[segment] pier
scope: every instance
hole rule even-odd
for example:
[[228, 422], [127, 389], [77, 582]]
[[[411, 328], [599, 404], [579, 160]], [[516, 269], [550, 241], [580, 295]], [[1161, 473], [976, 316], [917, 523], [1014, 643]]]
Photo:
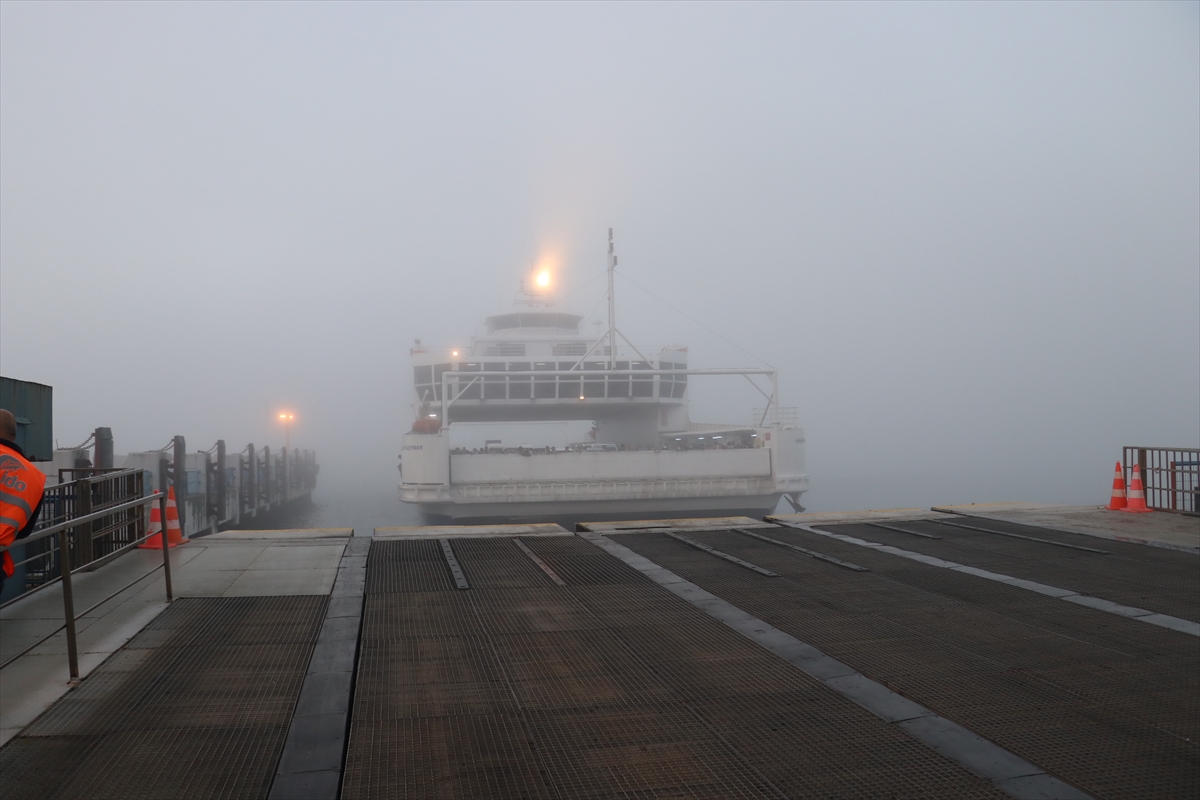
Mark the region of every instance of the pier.
[[[165, 601], [157, 551], [132, 552], [76, 579], [76, 607], [94, 606], [80, 620], [81, 683], [69, 684], [60, 636], [51, 638], [3, 668], [0, 779], [7, 795], [32, 798], [117, 796], [311, 798], [442, 797], [1194, 797], [1200, 785], [1200, 521], [1196, 517], [1012, 504], [750, 518], [647, 520], [582, 524], [573, 532], [553, 524], [218, 532], [169, 551], [175, 600]], [[62, 621], [61, 599], [53, 586], [0, 611], [5, 654]]]

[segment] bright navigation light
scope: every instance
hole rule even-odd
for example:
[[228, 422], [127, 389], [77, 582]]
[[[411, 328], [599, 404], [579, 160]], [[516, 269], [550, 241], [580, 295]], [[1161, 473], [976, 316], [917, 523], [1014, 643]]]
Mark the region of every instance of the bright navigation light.
[[535, 281], [540, 288], [547, 288], [550, 283], [551, 276], [549, 270], [543, 270], [537, 274]]

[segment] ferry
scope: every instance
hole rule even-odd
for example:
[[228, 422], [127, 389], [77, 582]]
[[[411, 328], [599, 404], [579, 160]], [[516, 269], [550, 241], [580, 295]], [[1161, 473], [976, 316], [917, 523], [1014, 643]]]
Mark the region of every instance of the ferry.
[[[610, 228], [608, 254], [608, 330], [589, 337], [581, 328], [582, 316], [556, 309], [548, 297], [549, 275], [543, 271], [524, 281], [512, 309], [486, 318], [483, 333], [462, 349], [415, 346], [410, 350], [414, 383], [414, 423], [402, 442], [399, 491], [402, 502], [415, 504], [429, 523], [516, 522], [765, 515], [774, 512], [782, 497], [797, 511], [808, 482], [804, 460], [804, 434], [794, 409], [780, 409], [776, 370], [749, 368], [689, 369], [687, 347], [670, 346], [645, 354], [616, 328], [613, 271], [617, 263]], [[504, 424], [586, 420], [593, 424], [585, 441], [561, 446], [533, 446], [497, 438], [479, 449], [452, 445], [451, 430], [456, 423], [488, 423], [503, 431]], [[688, 403], [695, 377], [743, 381], [749, 378], [766, 401], [746, 423], [703, 423], [690, 420]]]

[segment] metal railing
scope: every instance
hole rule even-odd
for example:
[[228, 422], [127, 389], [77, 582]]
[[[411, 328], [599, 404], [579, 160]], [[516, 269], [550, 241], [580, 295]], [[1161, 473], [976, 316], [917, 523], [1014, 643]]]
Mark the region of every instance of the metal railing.
[[1200, 449], [1136, 447], [1125, 446], [1123, 450], [1123, 466], [1126, 484], [1130, 482], [1134, 464], [1139, 466], [1143, 482], [1147, 506], [1156, 510], [1200, 515]]
[[[154, 502], [159, 502], [161, 519], [167, 520], [166, 494], [161, 492], [50, 525], [11, 545], [0, 548], [1, 552], [57, 536], [64, 608], [64, 624], [0, 664], [0, 670], [65, 628], [71, 683], [79, 681], [79, 670], [75, 623], [80, 618], [156, 571], [157, 567], [93, 605], [79, 615], [75, 614], [72, 582], [71, 577], [74, 572], [85, 569], [87, 565], [72, 569], [70, 533], [82, 526], [89, 526], [107, 517], [132, 511], [141, 516], [143, 507]], [[166, 599], [169, 604], [173, 600], [169, 556], [169, 540], [164, 523], [161, 538]], [[154, 534], [146, 534], [130, 544], [140, 543]]]
[[[144, 473], [140, 470], [119, 470], [45, 487], [40, 521], [35, 534], [48, 527], [70, 521], [75, 526], [69, 537], [69, 559], [80, 568], [93, 568], [106, 559], [128, 548], [143, 536], [145, 529], [145, 515], [137, 508], [118, 512], [114, 508], [144, 496]], [[15, 566], [24, 567], [20, 574], [25, 590], [52, 582], [60, 573], [58, 548], [52, 543], [35, 536], [14, 543], [14, 547], [24, 546], [23, 555]], [[101, 510], [108, 513], [91, 522], [80, 523], [78, 519]]]

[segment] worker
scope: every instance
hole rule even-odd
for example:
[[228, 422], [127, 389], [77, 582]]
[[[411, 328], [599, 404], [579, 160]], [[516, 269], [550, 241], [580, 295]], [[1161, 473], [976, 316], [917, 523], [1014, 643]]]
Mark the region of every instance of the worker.
[[[13, 414], [5, 409], [0, 409], [0, 547], [10, 546], [15, 540], [25, 538], [32, 532], [41, 509], [45, 484], [45, 475], [27, 460], [20, 446], [16, 444], [16, 420]], [[0, 590], [5, 579], [14, 575], [15, 567], [10, 553], [6, 550], [0, 556]]]

